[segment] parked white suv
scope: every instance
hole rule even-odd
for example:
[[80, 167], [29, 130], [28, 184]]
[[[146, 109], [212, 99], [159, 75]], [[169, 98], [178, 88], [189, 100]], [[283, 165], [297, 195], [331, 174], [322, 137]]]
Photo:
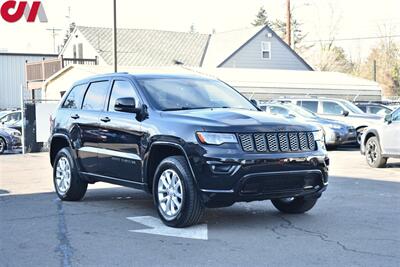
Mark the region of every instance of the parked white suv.
[[381, 118], [380, 116], [369, 114], [364, 113], [361, 109], [351, 102], [343, 99], [327, 98], [322, 97], [320, 98], [312, 98], [299, 98], [279, 99], [278, 101], [286, 102], [290, 102], [297, 105], [307, 109], [323, 117], [343, 122], [354, 127], [357, 132], [357, 141], [360, 145], [362, 135], [364, 130], [369, 126], [376, 124]]
[[390, 114], [385, 117], [384, 121], [382, 121], [373, 126], [370, 127], [365, 131], [361, 141], [361, 153], [366, 156], [367, 163], [372, 167], [376, 168], [380, 168], [385, 166], [387, 159], [391, 157], [396, 158], [400, 158], [400, 108], [399, 108]]

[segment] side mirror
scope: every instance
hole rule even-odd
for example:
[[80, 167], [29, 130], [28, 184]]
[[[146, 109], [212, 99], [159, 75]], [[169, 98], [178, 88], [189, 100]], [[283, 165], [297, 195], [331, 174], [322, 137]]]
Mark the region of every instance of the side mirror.
[[130, 113], [138, 113], [142, 110], [136, 107], [135, 99], [130, 97], [126, 97], [124, 98], [119, 98], [115, 101], [114, 110], [116, 111]]
[[350, 113], [346, 110], [343, 110], [342, 113], [343, 116], [347, 117], [349, 114]]
[[258, 101], [254, 99], [251, 99], [250, 102], [256, 107], [260, 106], [259, 105]]
[[388, 123], [388, 124], [392, 123], [392, 118], [391, 114], [389, 114], [385, 116], [384, 121]]

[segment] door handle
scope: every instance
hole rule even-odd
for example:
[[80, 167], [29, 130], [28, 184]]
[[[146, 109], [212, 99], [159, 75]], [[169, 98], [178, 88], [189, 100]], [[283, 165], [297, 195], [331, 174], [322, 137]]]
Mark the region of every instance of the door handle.
[[81, 117], [77, 114], [73, 115], [71, 115], [71, 118], [74, 119], [78, 119]]
[[99, 119], [104, 122], [108, 122], [112, 120], [108, 117], [104, 117], [104, 118]]

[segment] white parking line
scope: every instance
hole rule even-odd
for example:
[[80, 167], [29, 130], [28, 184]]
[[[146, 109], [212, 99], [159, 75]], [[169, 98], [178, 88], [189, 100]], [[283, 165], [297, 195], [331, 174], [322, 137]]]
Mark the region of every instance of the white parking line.
[[150, 229], [130, 230], [128, 231], [132, 232], [143, 233], [155, 235], [169, 236], [183, 238], [195, 239], [204, 240], [208, 240], [208, 231], [207, 224], [195, 225], [190, 227], [184, 228], [175, 228], [169, 227], [165, 225], [158, 219], [154, 217], [150, 216], [139, 216], [137, 217], [127, 217], [127, 219], [144, 225], [151, 228]]

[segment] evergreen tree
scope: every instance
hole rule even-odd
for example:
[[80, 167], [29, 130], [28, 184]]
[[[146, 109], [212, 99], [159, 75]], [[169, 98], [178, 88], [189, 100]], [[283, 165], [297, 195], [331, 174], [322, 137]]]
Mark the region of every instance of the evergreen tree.
[[266, 25], [270, 26], [270, 21], [269, 23], [267, 13], [264, 7], [262, 5], [259, 10], [256, 16], [256, 18], [251, 24], [254, 26], [261, 26]]

